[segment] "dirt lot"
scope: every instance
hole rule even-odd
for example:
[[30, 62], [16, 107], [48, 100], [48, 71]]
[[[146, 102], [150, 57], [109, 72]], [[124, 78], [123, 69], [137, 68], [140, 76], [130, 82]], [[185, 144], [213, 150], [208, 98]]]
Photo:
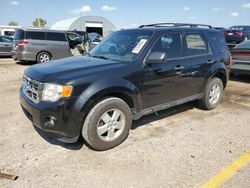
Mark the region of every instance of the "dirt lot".
[[[158, 117], [153, 114], [133, 123], [133, 127], [127, 140], [117, 148], [103, 152], [95, 152], [86, 147], [83, 140], [76, 144], [63, 144], [54, 139], [49, 135], [35, 129], [21, 111], [18, 98], [18, 90], [21, 84], [21, 78], [26, 65], [17, 64], [10, 59], [0, 59], [0, 135], [0, 169], [7, 173], [18, 175], [20, 177], [15, 181], [0, 179], [0, 187], [120, 187], [199, 187], [203, 185], [236, 160], [250, 148], [250, 77], [241, 77], [230, 81], [222, 103], [218, 108], [212, 111], [205, 111], [198, 109], [195, 103], [190, 103], [161, 112]], [[223, 180], [221, 179], [222, 187], [250, 187], [250, 163], [239, 169], [231, 176], [227, 173]]]

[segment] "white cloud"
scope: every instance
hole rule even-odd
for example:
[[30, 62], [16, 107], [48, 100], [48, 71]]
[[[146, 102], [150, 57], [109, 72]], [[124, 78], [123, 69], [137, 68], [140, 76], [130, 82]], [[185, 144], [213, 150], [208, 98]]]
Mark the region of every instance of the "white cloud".
[[245, 3], [247, 4], [242, 4], [242, 7], [245, 8], [250, 8], [250, 3]]
[[133, 27], [138, 27], [138, 24], [134, 23], [130, 25]]
[[105, 5], [101, 7], [101, 10], [106, 11], [113, 11], [117, 10], [117, 8], [113, 6], [111, 6]]
[[77, 14], [91, 12], [91, 7], [88, 5], [84, 5], [86, 6], [81, 6], [83, 7], [79, 9], [75, 9], [69, 12], [72, 12], [70, 13]]
[[223, 11], [225, 9], [223, 8], [214, 8], [211, 10], [216, 12], [219, 11]]
[[185, 11], [189, 11], [190, 9], [190, 7], [186, 6], [184, 8]]
[[235, 12], [231, 13], [231, 16], [234, 17], [238, 17], [239, 15], [239, 13], [238, 12]]
[[188, 18], [191, 20], [195, 20], [197, 18], [192, 16]]
[[15, 6], [19, 5], [19, 2], [17, 1], [11, 1], [11, 5]]

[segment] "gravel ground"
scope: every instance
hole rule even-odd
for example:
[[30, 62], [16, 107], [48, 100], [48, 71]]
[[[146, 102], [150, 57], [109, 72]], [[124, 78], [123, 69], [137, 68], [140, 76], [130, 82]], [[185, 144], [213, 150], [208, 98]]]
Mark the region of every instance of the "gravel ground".
[[[134, 122], [128, 139], [121, 145], [111, 150], [103, 152], [91, 151], [82, 140], [75, 144], [64, 144], [54, 139], [49, 135], [35, 129], [22, 112], [19, 104], [18, 93], [21, 83], [21, 78], [24, 70], [29, 65], [18, 64], [10, 59], [0, 59], [0, 86], [1, 90], [0, 96], [0, 169], [7, 173], [18, 175], [19, 177], [16, 181], [0, 179], [0, 187], [109, 187], [199, 187], [208, 181], [219, 172], [233, 162], [246, 150], [250, 150], [250, 76], [238, 77], [229, 82], [221, 105], [213, 111], [201, 111], [194, 102], [179, 106], [159, 113], [159, 116], [151, 115]], [[250, 187], [250, 164], [237, 172], [233, 177], [224, 183], [222, 187]]]

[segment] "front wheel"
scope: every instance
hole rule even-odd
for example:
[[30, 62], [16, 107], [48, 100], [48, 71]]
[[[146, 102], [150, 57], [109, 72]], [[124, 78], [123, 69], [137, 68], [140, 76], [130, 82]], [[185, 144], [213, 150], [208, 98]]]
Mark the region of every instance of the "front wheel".
[[214, 78], [212, 78], [207, 84], [206, 89], [205, 89], [203, 98], [199, 100], [200, 105], [203, 109], [210, 110], [211, 110], [218, 106], [222, 98], [224, 90], [222, 80], [216, 77]]
[[91, 110], [87, 116], [84, 123], [82, 130], [82, 135], [85, 140], [89, 145], [91, 147], [96, 150], [105, 150], [110, 149], [120, 144], [127, 138], [132, 122], [132, 118], [131, 111], [127, 103], [120, 99], [115, 97], [111, 97], [103, 100], [96, 104]]

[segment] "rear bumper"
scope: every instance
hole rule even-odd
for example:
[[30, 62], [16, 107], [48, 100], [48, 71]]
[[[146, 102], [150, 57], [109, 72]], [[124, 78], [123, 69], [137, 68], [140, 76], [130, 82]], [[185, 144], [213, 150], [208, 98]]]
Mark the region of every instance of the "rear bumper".
[[11, 53], [13, 58], [19, 61], [36, 61], [36, 54], [30, 53], [23, 51], [25, 52], [20, 52], [12, 50]]
[[64, 142], [71, 143], [76, 142], [79, 136], [80, 131], [81, 127], [81, 121], [79, 117], [75, 117], [71, 112], [71, 109], [68, 109], [71, 105], [64, 101], [59, 101], [55, 103], [47, 103], [41, 102], [37, 104], [33, 102], [25, 96], [20, 88], [19, 94], [19, 98], [22, 109], [27, 118], [37, 127], [42, 130], [46, 132], [52, 133], [54, 137]]

